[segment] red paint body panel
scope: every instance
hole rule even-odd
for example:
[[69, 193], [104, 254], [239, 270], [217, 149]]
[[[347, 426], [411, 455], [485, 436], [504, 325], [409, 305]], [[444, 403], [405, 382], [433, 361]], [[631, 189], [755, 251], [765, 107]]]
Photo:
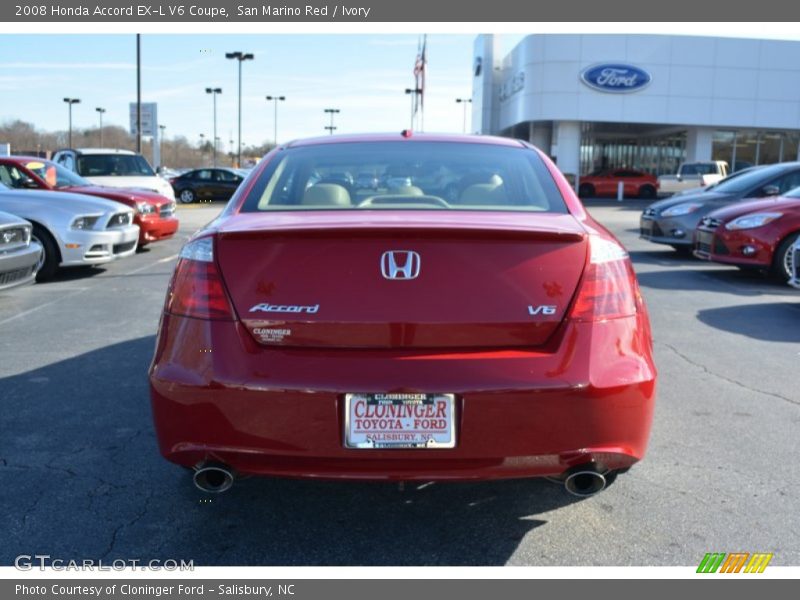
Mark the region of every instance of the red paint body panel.
[[[134, 223], [140, 227], [139, 246], [143, 246], [151, 242], [167, 239], [174, 235], [179, 226], [179, 220], [173, 216], [165, 217], [160, 216], [161, 210], [174, 203], [162, 195], [143, 190], [107, 187], [94, 185], [86, 186], [56, 187], [50, 185], [36, 173], [25, 166], [29, 162], [40, 162], [46, 165], [56, 165], [50, 161], [34, 157], [0, 157], [0, 164], [13, 165], [34, 181], [43, 190], [84, 194], [119, 202], [134, 209]], [[138, 202], [146, 202], [157, 207], [157, 213], [143, 215], [135, 210]]]
[[[695, 245], [698, 241], [698, 235], [705, 232], [711, 252], [699, 252], [698, 257], [718, 263], [769, 269], [772, 265], [775, 253], [781, 243], [787, 236], [800, 231], [800, 199], [781, 197], [734, 203], [730, 206], [714, 211], [707, 216], [721, 220], [719, 227], [709, 228], [700, 224], [695, 232]], [[749, 229], [727, 230], [724, 225], [737, 218], [749, 214], [763, 212], [782, 212], [783, 216], [760, 227]], [[741, 250], [746, 246], [754, 247], [756, 251], [752, 256], [745, 256]]]
[[[589, 216], [555, 165], [540, 153], [571, 214], [408, 210], [239, 213], [241, 205], [277, 150], [265, 157], [235, 194], [222, 216], [195, 237], [213, 236], [215, 265], [231, 303], [230, 316], [209, 320], [164, 312], [150, 373], [151, 399], [160, 452], [169, 460], [191, 468], [210, 460], [227, 464], [241, 474], [339, 479], [454, 480], [560, 475], [573, 466], [593, 460], [612, 471], [629, 467], [645, 455], [653, 413], [656, 377], [648, 315], [636, 285], [633, 315], [594, 321], [569, 318], [586, 275], [590, 236], [615, 244], [612, 235]], [[448, 449], [353, 449], [344, 447], [345, 394], [400, 392], [455, 394], [456, 446]], [[418, 249], [423, 258], [419, 278], [411, 281], [383, 281], [379, 269], [380, 251]], [[250, 308], [262, 302], [320, 306], [312, 317], [265, 315]], [[292, 344], [259, 342], [252, 330], [265, 325], [293, 329]], [[513, 145], [526, 152], [540, 152], [517, 141], [441, 135], [442, 140]], [[301, 144], [325, 144], [401, 138], [397, 136], [322, 138]], [[556, 314], [526, 319], [527, 304], [556, 304]], [[439, 137], [413, 135], [400, 144]]]
[[[506, 347], [539, 345], [545, 342], [563, 319], [582, 272], [587, 250], [585, 232], [571, 215], [515, 215], [488, 213], [431, 214], [416, 210], [406, 215], [374, 210], [356, 216], [318, 212], [280, 216], [246, 214], [233, 217], [220, 228], [216, 249], [219, 263], [238, 316], [250, 330], [291, 327], [293, 345], [341, 347]], [[386, 249], [413, 250], [425, 257], [418, 278], [407, 281], [390, 281], [380, 277], [380, 258]], [[280, 305], [311, 305], [319, 308], [312, 319], [303, 314], [279, 316], [251, 310], [264, 302]], [[528, 312], [528, 305], [557, 307], [550, 313], [533, 320]], [[493, 281], [493, 293], [486, 294], [482, 282]], [[259, 260], [240, 260], [245, 255]]]
[[171, 238], [177, 231], [179, 227], [179, 220], [175, 217], [169, 217], [165, 218], [158, 215], [137, 215], [134, 220], [140, 227], [140, 232], [139, 245]]

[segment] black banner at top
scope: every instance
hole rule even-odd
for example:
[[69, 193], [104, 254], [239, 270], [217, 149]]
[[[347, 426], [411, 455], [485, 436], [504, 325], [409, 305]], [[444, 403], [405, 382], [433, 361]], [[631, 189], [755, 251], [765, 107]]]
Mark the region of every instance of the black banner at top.
[[134, 22], [147, 23], [170, 22], [473, 22], [643, 22], [706, 21], [710, 22], [797, 21], [800, 14], [800, 4], [777, 0], [761, 0], [757, 3], [721, 3], [708, 0], [672, 0], [668, 2], [643, 2], [639, 0], [568, 0], [559, 2], [507, 0], [495, 0], [480, 2], [456, 0], [347, 0], [342, 3], [313, 0], [302, 2], [273, 2], [262, 0], [12, 0], [0, 4], [0, 22]]

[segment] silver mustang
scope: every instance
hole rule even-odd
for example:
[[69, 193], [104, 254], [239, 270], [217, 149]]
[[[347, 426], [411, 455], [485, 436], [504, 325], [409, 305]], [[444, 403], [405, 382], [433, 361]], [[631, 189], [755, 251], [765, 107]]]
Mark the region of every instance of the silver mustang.
[[32, 222], [32, 238], [43, 246], [44, 256], [36, 280], [41, 281], [51, 278], [60, 267], [95, 265], [109, 262], [135, 253], [138, 241], [139, 227], [133, 223], [134, 212], [124, 204], [85, 195], [62, 192], [27, 190], [15, 191], [0, 183], [0, 210], [14, 214]]
[[23, 285], [33, 282], [42, 259], [42, 248], [39, 243], [31, 239], [32, 225], [23, 219], [11, 214], [0, 212], [0, 290]]

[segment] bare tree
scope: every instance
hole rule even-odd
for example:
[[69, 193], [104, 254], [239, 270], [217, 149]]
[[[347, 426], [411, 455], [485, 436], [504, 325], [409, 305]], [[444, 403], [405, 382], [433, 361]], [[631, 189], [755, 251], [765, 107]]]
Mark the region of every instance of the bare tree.
[[[12, 154], [23, 155], [36, 155], [48, 158], [57, 150], [67, 146], [67, 131], [48, 132], [37, 130], [33, 124], [19, 120], [0, 122], [0, 143], [10, 143]], [[162, 164], [166, 166], [188, 168], [211, 166], [212, 158], [212, 148], [210, 140], [200, 145], [190, 143], [184, 135], [162, 140]], [[103, 147], [136, 150], [136, 139], [124, 128], [107, 124], [103, 129]], [[100, 127], [93, 127], [84, 129], [73, 129], [73, 143], [76, 148], [98, 147], [100, 143]], [[243, 147], [243, 161], [257, 161], [273, 147], [266, 143], [259, 146]], [[142, 150], [144, 157], [152, 157], [152, 139], [145, 138]]]

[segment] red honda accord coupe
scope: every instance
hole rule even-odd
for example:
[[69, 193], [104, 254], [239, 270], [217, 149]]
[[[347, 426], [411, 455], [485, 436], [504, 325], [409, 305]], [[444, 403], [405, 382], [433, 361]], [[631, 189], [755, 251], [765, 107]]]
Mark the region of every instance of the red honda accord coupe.
[[179, 222], [175, 215], [175, 202], [156, 193], [144, 190], [106, 187], [95, 185], [73, 172], [51, 161], [33, 157], [15, 156], [0, 157], [0, 181], [13, 188], [27, 188], [84, 194], [103, 198], [124, 204], [134, 209], [134, 223], [139, 226], [139, 247], [157, 241], [171, 238], [178, 229]]
[[[227, 490], [239, 474], [359, 480], [458, 480], [545, 476], [560, 478], [571, 493], [590, 496], [644, 456], [652, 418], [656, 378], [648, 316], [628, 255], [619, 242], [588, 215], [554, 164], [534, 147], [516, 140], [488, 137], [404, 135], [329, 137], [290, 143], [269, 153], [237, 191], [222, 214], [183, 246], [167, 295], [150, 374], [152, 408], [161, 453], [169, 460], [194, 470], [194, 483], [206, 492]], [[342, 173], [393, 173], [377, 188], [353, 189], [342, 184]], [[445, 201], [443, 185], [456, 179], [468, 182], [457, 197]]]

